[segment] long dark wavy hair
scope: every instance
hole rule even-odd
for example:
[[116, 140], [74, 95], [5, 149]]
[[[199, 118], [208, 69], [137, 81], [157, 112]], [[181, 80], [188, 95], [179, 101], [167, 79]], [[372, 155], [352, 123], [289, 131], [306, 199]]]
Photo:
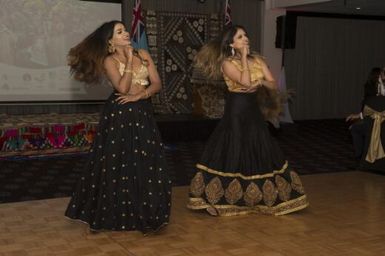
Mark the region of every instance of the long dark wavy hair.
[[233, 44], [233, 39], [235, 35], [240, 28], [246, 32], [245, 27], [238, 25], [234, 25], [226, 28], [219, 37], [211, 41], [203, 46], [199, 51], [195, 57], [194, 62], [194, 66], [200, 70], [210, 79], [217, 79], [222, 77], [221, 69], [221, 65], [224, 60], [232, 56], [230, 44]]
[[68, 63], [70, 67], [70, 72], [76, 80], [91, 84], [95, 83], [100, 81], [103, 73], [104, 73], [103, 63], [105, 58], [110, 54], [108, 50], [108, 41], [112, 38], [114, 30], [115, 25], [122, 22], [117, 20], [113, 20], [103, 24], [93, 32], [77, 45], [70, 49], [67, 57]]

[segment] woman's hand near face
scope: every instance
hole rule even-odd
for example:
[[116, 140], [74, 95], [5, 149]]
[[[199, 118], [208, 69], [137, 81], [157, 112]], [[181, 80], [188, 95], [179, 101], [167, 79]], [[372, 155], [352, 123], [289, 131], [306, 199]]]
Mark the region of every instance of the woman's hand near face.
[[124, 52], [125, 57], [127, 58], [127, 62], [132, 63], [133, 57], [133, 47], [130, 45], [129, 45], [125, 47], [123, 52]]
[[244, 45], [241, 49], [241, 54], [242, 58], [246, 58], [249, 53], [249, 45]]

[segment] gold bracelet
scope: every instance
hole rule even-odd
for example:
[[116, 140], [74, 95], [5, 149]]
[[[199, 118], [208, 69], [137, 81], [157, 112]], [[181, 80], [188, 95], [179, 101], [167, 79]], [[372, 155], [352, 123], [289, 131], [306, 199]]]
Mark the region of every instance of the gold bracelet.
[[126, 69], [124, 70], [123, 71], [123, 72], [128, 73], [132, 73], [134, 72], [130, 69]]
[[151, 96], [147, 90], [148, 89], [143, 90], [145, 91], [145, 95], [147, 99], [148, 98]]

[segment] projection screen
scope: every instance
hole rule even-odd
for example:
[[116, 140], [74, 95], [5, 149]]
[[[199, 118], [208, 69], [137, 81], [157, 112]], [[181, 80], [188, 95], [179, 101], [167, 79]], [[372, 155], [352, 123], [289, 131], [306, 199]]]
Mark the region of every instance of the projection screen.
[[77, 0], [0, 0], [0, 103], [30, 102], [85, 101], [104, 100], [111, 91], [111, 87], [107, 84], [89, 86], [73, 80], [70, 76], [68, 67], [66, 63], [66, 56], [70, 48], [74, 46], [105, 21], [121, 18], [121, 9], [120, 4], [81, 1]]

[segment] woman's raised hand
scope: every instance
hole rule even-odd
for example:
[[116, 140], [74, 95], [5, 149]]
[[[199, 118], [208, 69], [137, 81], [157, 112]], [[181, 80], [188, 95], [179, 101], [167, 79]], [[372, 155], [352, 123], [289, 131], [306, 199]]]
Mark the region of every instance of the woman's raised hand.
[[241, 48], [241, 53], [242, 57], [247, 57], [247, 55], [248, 55], [250, 50], [249, 49], [249, 45], [246, 45]]
[[132, 62], [133, 56], [133, 47], [130, 45], [128, 45], [128, 46], [124, 48], [124, 54], [127, 59], [128, 62]]

